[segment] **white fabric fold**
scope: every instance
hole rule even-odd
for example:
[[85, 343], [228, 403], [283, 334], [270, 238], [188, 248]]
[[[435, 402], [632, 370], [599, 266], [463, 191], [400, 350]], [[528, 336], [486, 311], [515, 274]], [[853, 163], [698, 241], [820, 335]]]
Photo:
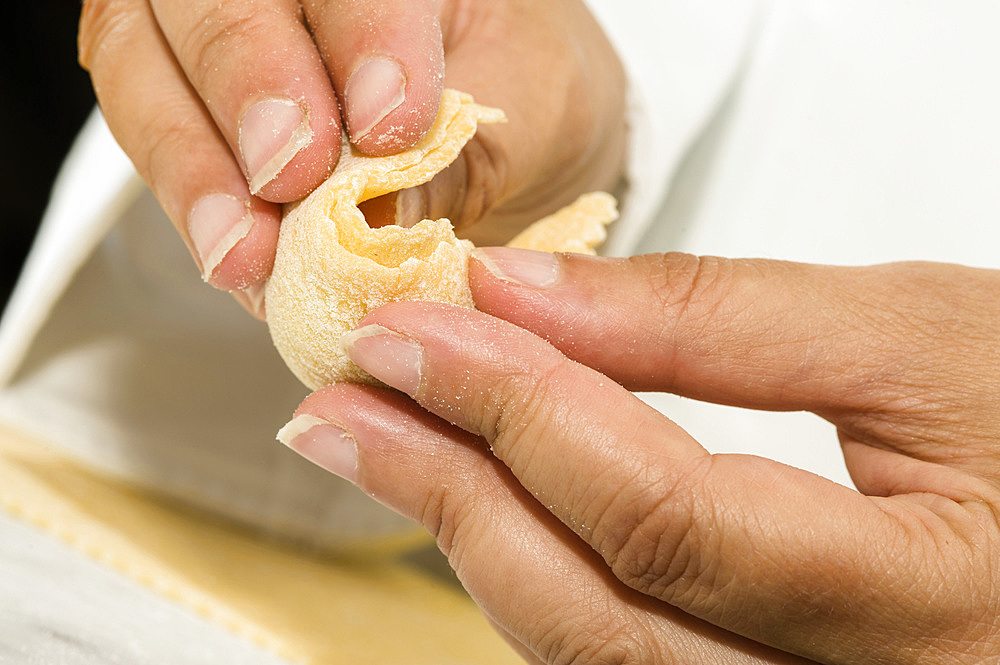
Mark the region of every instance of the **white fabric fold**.
[[42, 325], [80, 267], [119, 219], [124, 211], [144, 188], [126, 155], [119, 149], [99, 112], [95, 110], [85, 123], [57, 177], [45, 215], [16, 287], [13, 291], [0, 321], [0, 389], [8, 384]]
[[627, 255], [636, 251], [637, 244], [668, 192], [672, 176], [687, 152], [736, 83], [751, 46], [764, 3], [759, 0], [716, 0], [712, 2], [642, 2], [614, 0], [588, 0], [588, 4], [603, 26], [626, 65], [629, 83], [628, 118], [630, 127], [627, 169], [627, 195], [622, 202], [622, 220], [610, 229], [609, 241], [601, 252], [610, 255]]

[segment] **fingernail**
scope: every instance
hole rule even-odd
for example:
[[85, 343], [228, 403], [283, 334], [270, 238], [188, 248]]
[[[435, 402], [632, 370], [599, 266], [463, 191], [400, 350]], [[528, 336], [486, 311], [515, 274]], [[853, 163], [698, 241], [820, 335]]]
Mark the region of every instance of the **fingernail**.
[[419, 343], [378, 325], [368, 325], [353, 331], [344, 336], [341, 341], [345, 351], [354, 363], [377, 379], [390, 386], [410, 395], [414, 394], [419, 388], [423, 361], [423, 348]]
[[394, 60], [386, 57], [374, 57], [362, 63], [350, 77], [345, 87], [345, 107], [346, 123], [353, 142], [357, 142], [369, 133], [371, 129], [405, 101], [406, 76], [400, 64]]
[[201, 264], [203, 279], [208, 282], [221, 262], [240, 240], [247, 236], [254, 223], [254, 219], [248, 203], [228, 194], [210, 194], [198, 200], [191, 209], [188, 216], [188, 231]]
[[559, 275], [559, 266], [557, 258], [552, 253], [508, 247], [489, 247], [475, 249], [472, 254], [495, 276], [502, 280], [536, 288], [548, 287], [555, 283]]
[[299, 104], [289, 98], [273, 97], [259, 101], [248, 109], [241, 120], [239, 132], [239, 146], [250, 181], [250, 191], [255, 195], [278, 175], [298, 153], [311, 142], [313, 135], [307, 115]]
[[277, 439], [300, 455], [328, 471], [353, 483], [357, 483], [358, 473], [358, 455], [357, 444], [354, 438], [344, 430], [320, 418], [309, 415], [301, 415], [294, 418], [278, 432]]
[[248, 299], [252, 314], [256, 317], [262, 320], [266, 320], [265, 307], [266, 280], [263, 280], [242, 290]]
[[425, 218], [425, 197], [421, 188], [409, 188], [401, 190], [397, 193], [396, 204], [396, 224], [401, 227], [406, 228], [411, 228]]

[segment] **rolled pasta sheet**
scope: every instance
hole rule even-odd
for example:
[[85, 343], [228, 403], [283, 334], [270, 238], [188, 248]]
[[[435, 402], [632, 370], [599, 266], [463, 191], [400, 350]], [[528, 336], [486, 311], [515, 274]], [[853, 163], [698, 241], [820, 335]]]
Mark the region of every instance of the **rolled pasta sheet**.
[[[366, 157], [347, 144], [333, 175], [307, 198], [287, 209], [281, 226], [274, 268], [266, 290], [267, 319], [273, 342], [288, 366], [302, 382], [312, 389], [341, 381], [375, 383], [374, 379], [350, 361], [340, 342], [367, 312], [389, 302], [412, 300], [444, 302], [472, 308], [473, 302], [468, 283], [468, 261], [473, 243], [457, 238], [448, 219], [424, 220], [409, 229], [391, 225], [370, 229], [357, 204], [399, 190], [424, 184], [455, 160], [480, 123], [504, 122], [503, 111], [476, 104], [469, 95], [446, 89], [435, 124], [414, 148], [388, 157]], [[511, 246], [549, 251], [590, 252], [605, 239], [604, 226], [618, 217], [613, 197], [604, 193], [587, 194], [566, 208], [532, 225], [513, 240]]]

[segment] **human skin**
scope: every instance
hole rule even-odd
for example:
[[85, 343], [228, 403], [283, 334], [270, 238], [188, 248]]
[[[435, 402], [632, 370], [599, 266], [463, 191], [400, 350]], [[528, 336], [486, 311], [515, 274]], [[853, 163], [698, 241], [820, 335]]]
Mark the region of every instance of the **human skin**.
[[624, 75], [616, 54], [583, 3], [578, 0], [502, 0], [304, 0], [86, 0], [83, 10], [79, 38], [81, 64], [89, 70], [107, 124], [174, 224], [209, 284], [233, 292], [248, 309], [259, 315], [262, 286], [273, 264], [282, 204], [303, 198], [327, 177], [339, 158], [343, 130], [361, 152], [382, 156], [413, 146], [434, 120], [443, 85], [471, 93], [480, 103], [504, 109], [510, 123], [481, 130], [456, 163], [427, 185], [366, 206], [372, 226], [393, 222], [409, 225], [425, 217], [447, 217], [471, 234], [498, 241], [587, 191], [611, 188], [620, 174], [624, 150]]
[[[428, 303], [395, 303], [370, 312], [346, 343], [353, 360], [394, 389], [335, 384], [310, 395], [295, 413], [314, 426], [285, 443], [428, 529], [486, 615], [530, 663], [826, 663], [957, 664], [994, 662], [1000, 650], [1000, 349], [1000, 272], [933, 263], [905, 263], [853, 268], [669, 254], [613, 259], [492, 248], [478, 251], [469, 270], [478, 311]], [[628, 390], [667, 391], [702, 400], [759, 409], [811, 411], [835, 424], [856, 491], [767, 459], [744, 455], [711, 455], [677, 425], [633, 396]]]

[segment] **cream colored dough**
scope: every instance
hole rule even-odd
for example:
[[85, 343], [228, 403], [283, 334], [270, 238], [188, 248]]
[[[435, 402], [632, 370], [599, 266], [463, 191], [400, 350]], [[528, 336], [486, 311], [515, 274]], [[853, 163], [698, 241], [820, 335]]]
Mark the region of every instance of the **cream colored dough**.
[[[329, 179], [307, 198], [288, 211], [282, 223], [274, 269], [266, 290], [267, 319], [274, 344], [295, 375], [312, 389], [334, 382], [375, 382], [348, 359], [339, 341], [367, 312], [391, 301], [435, 301], [470, 307], [474, 306], [468, 282], [468, 261], [473, 243], [457, 238], [448, 219], [424, 220], [409, 229], [393, 226], [370, 229], [357, 205], [365, 200], [427, 182], [452, 162], [475, 133], [478, 123], [504, 122], [503, 111], [475, 104], [469, 95], [446, 89], [435, 124], [413, 149], [388, 157], [366, 157], [346, 144], [340, 163]], [[614, 198], [602, 192], [585, 195], [563, 210], [532, 225], [511, 242], [511, 246], [548, 251], [590, 252], [605, 239], [604, 226], [617, 218]]]

